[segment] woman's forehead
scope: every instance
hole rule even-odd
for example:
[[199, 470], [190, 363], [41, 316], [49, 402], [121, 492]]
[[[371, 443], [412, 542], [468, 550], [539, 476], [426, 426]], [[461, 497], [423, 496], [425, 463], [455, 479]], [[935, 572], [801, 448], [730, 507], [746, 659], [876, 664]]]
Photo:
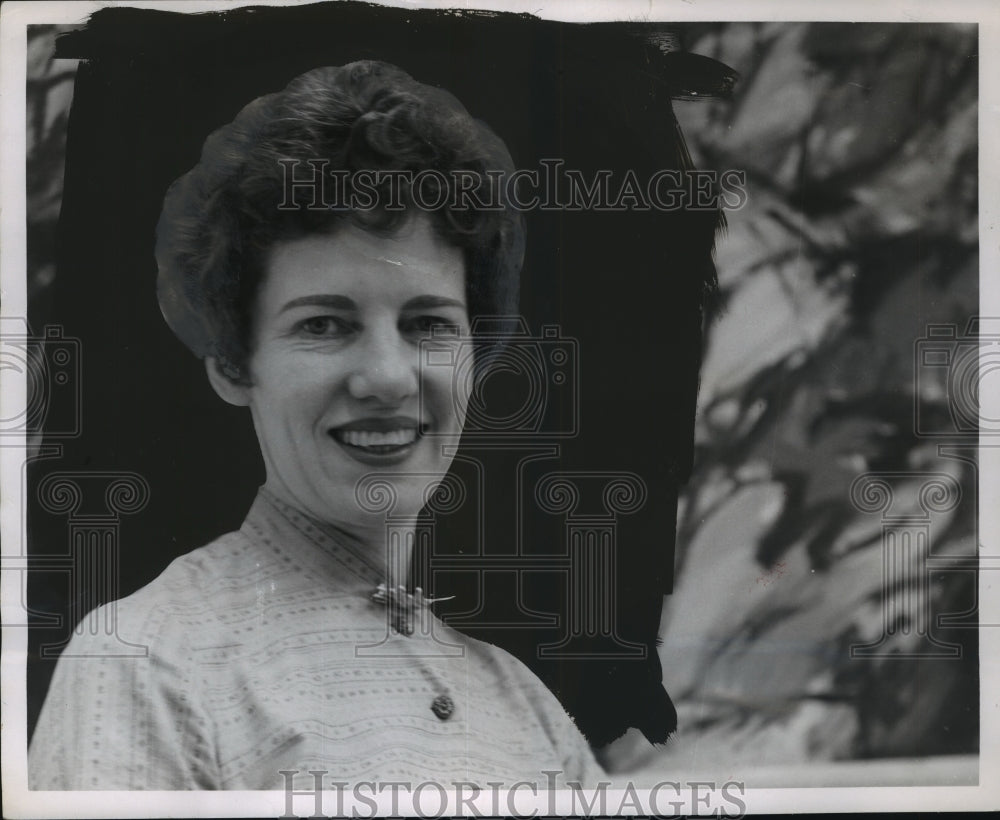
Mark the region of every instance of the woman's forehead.
[[372, 233], [350, 224], [330, 233], [319, 233], [277, 242], [270, 251], [265, 268], [266, 274], [260, 295], [262, 300], [278, 300], [305, 290], [315, 290], [319, 293], [347, 291], [370, 296], [405, 294], [425, 291], [445, 295], [465, 292], [465, 259], [462, 250], [442, 240], [435, 232], [427, 215], [420, 214], [404, 222], [400, 229], [388, 235]]

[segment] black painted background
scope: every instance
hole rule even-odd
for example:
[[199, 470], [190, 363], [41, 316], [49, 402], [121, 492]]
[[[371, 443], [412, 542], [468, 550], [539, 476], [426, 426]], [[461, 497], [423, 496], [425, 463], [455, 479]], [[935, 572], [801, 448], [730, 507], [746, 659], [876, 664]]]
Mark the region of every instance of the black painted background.
[[[200, 16], [125, 9], [99, 11], [84, 30], [61, 37], [56, 56], [81, 58], [68, 128], [64, 197], [57, 235], [57, 274], [43, 301], [32, 304], [31, 325], [59, 324], [82, 344], [82, 436], [66, 442], [62, 457], [28, 466], [29, 499], [50, 471], [132, 471], [144, 476], [152, 490], [143, 512], [121, 520], [120, 594], [128, 594], [156, 576], [172, 559], [238, 526], [264, 475], [248, 416], [216, 399], [197, 360], [169, 333], [155, 300], [154, 230], [166, 186], [197, 162], [204, 136], [230, 120], [246, 102], [317, 66], [373, 57], [395, 63], [421, 81], [446, 87], [505, 140], [518, 167], [536, 168], [540, 158], [561, 158], [569, 168], [636, 172], [640, 178], [682, 164], [670, 103], [677, 67], [643, 41], [655, 29], [613, 24], [582, 26], [515, 16], [460, 15], [339, 3], [296, 8], [260, 8]], [[643, 510], [618, 522], [618, 635], [649, 647], [648, 660], [538, 660], [536, 646], [559, 638], [559, 629], [489, 629], [481, 624], [518, 616], [512, 576], [490, 576], [481, 623], [464, 630], [504, 646], [527, 661], [556, 692], [593, 742], [604, 743], [632, 725], [661, 741], [671, 727], [673, 710], [662, 688], [654, 645], [662, 602], [672, 583], [677, 483], [689, 472], [704, 280], [711, 277], [710, 249], [714, 217], [653, 213], [566, 212], [529, 214], [527, 256], [522, 279], [522, 311], [533, 333], [550, 323], [579, 342], [580, 436], [560, 443], [561, 458], [538, 463], [534, 475], [553, 470], [630, 470], [642, 476], [651, 494]], [[540, 511], [511, 479], [510, 454], [487, 458], [487, 553], [512, 553], [518, 537], [511, 513], [515, 492], [527, 498], [524, 551], [562, 552], [563, 521]], [[32, 606], [51, 613], [99, 604], [93, 589], [74, 602], [64, 576], [42, 573], [31, 581]], [[33, 500], [29, 505], [29, 541], [34, 555], [66, 552], [66, 519], [44, 513]], [[66, 629], [33, 629], [28, 710], [32, 726], [54, 664], [37, 658], [37, 647], [65, 635]], [[543, 613], [563, 611], [562, 579], [541, 572], [525, 581], [524, 604]], [[438, 552], [458, 553], [476, 537], [469, 509], [439, 522]], [[466, 609], [477, 594], [466, 575], [437, 578], [438, 594], [458, 593], [454, 608]]]

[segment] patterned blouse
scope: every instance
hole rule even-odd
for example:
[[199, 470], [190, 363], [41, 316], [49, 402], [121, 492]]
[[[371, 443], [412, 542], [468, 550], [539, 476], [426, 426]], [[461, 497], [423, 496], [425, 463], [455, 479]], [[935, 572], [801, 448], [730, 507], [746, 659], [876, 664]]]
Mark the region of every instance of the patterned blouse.
[[[116, 604], [117, 636], [76, 634], [60, 659], [29, 752], [29, 779], [32, 789], [84, 790], [283, 789], [290, 770], [297, 788], [310, 788], [315, 770], [329, 773], [326, 781], [477, 783], [551, 782], [545, 771], [560, 771], [559, 782], [579, 781], [587, 788], [603, 775], [583, 736], [554, 696], [521, 662], [497, 647], [458, 634], [425, 610], [418, 610], [411, 636], [390, 630], [387, 608], [370, 601], [378, 575], [327, 529], [261, 490], [241, 528], [173, 562], [155, 581]], [[148, 648], [144, 657], [124, 657], [121, 641]]]

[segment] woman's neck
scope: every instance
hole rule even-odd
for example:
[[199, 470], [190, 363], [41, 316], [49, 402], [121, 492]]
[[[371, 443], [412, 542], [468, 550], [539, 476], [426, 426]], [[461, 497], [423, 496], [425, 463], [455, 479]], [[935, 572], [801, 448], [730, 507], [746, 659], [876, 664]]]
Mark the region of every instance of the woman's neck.
[[380, 583], [384, 581], [390, 587], [405, 586], [408, 580], [417, 526], [415, 517], [411, 519], [393, 519], [391, 524], [385, 520], [359, 523], [335, 520], [306, 508], [280, 486], [268, 480], [261, 489], [277, 501], [309, 519], [337, 546], [348, 550], [367, 566]]

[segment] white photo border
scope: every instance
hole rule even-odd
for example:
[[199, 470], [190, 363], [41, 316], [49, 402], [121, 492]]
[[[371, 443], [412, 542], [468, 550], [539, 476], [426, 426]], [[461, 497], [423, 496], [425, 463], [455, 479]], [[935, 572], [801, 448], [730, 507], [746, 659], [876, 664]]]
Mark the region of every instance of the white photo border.
[[[973, 22], [979, 27], [980, 316], [1000, 316], [1000, 157], [988, 148], [1000, 144], [1000, 8], [985, 0], [963, 0], [947, 4], [930, 0], [889, 3], [858, 0], [822, 5], [801, 0], [755, 0], [751, 3], [704, 0], [679, 3], [662, 0], [528, 0], [501, 2], [379, 0], [382, 4], [412, 8], [490, 9], [529, 13], [548, 19], [584, 21], [627, 20], [636, 22], [771, 21]], [[287, 810], [284, 792], [44, 792], [27, 790], [25, 685], [27, 630], [10, 625], [23, 600], [23, 572], [5, 570], [0, 581], [3, 620], [2, 689], [2, 776], [4, 816], [15, 818], [188, 816], [195, 817], [281, 816]], [[110, 5], [197, 13], [253, 5], [298, 5], [264, 0], [249, 2], [27, 2], [6, 2], [0, 10], [0, 196], [0, 269], [3, 317], [26, 317], [25, 82], [27, 25], [82, 23], [90, 13]], [[748, 789], [743, 798], [750, 813], [983, 810], [1000, 808], [1000, 684], [1000, 629], [980, 628], [980, 785], [957, 787], [831, 787]], [[0, 517], [4, 557], [22, 555], [26, 501], [21, 495], [25, 442], [7, 439], [0, 448], [3, 487]], [[987, 501], [1000, 497], [1000, 444], [981, 446], [980, 521], [981, 555], [1000, 559], [1000, 507]], [[518, 813], [567, 814], [576, 806], [570, 792], [532, 796], [525, 792], [517, 796]], [[1000, 623], [1000, 585], [996, 573], [980, 572], [979, 579], [980, 616], [984, 623]], [[3, 370], [0, 381], [4, 418], [14, 417], [25, 404], [25, 374]], [[296, 804], [299, 817], [312, 812], [308, 800]], [[608, 806], [617, 806], [622, 792], [608, 791]], [[388, 812], [388, 794], [377, 798], [380, 811]], [[688, 802], [679, 813], [694, 813], [699, 808]], [[488, 800], [479, 805], [488, 814]]]

